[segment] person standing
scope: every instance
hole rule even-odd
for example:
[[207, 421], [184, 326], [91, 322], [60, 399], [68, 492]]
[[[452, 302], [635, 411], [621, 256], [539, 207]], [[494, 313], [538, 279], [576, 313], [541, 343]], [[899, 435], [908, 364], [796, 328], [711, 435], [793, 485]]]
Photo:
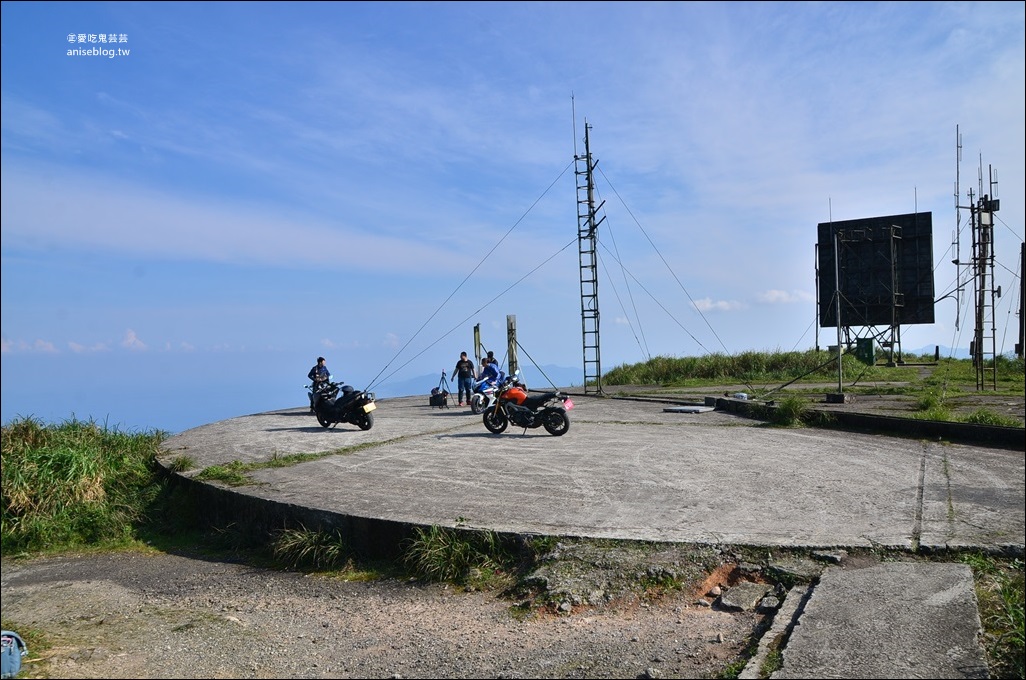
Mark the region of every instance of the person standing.
[[468, 404], [473, 391], [475, 376], [475, 366], [473, 361], [469, 360], [466, 351], [460, 353], [460, 358], [455, 365], [453, 373], [457, 380], [459, 406], [464, 406], [464, 395]]

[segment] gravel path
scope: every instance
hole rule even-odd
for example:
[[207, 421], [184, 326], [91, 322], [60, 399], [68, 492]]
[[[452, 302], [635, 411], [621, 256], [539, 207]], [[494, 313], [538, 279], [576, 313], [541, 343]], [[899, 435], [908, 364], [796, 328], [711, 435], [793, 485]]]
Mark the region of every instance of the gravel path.
[[353, 582], [160, 553], [123, 553], [2, 561], [3, 619], [44, 635], [53, 647], [29, 652], [22, 677], [83, 678], [267, 678], [278, 677], [311, 678], [576, 678], [713, 677], [739, 658], [759, 621], [758, 614], [721, 611], [695, 603], [701, 593], [678, 593], [649, 603], [632, 596], [594, 606], [575, 606], [566, 614], [544, 609], [522, 618], [513, 603], [496, 594], [402, 581]]

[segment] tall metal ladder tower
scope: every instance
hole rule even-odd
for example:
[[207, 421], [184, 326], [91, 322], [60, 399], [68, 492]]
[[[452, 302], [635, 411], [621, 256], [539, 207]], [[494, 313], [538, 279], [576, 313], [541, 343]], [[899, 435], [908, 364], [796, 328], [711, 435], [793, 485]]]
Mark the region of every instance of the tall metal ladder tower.
[[592, 161], [589, 137], [590, 126], [585, 121], [584, 132], [585, 151], [583, 155], [575, 155], [575, 170], [577, 189], [579, 258], [584, 375], [584, 393], [602, 394], [600, 347], [600, 322], [598, 290], [597, 243], [597, 228], [603, 219], [595, 219], [602, 204], [595, 207], [593, 171], [598, 163]]
[[[956, 125], [956, 177], [955, 186], [956, 228], [953, 244], [957, 258], [952, 261], [958, 269], [956, 292], [956, 307], [961, 308], [960, 298], [962, 287], [961, 267], [966, 265], [970, 268], [974, 287], [975, 323], [973, 339], [969, 345], [976, 376], [976, 389], [981, 390], [990, 388], [996, 390], [996, 332], [995, 299], [1000, 296], [1000, 289], [995, 290], [993, 235], [994, 213], [999, 210], [1000, 201], [994, 198], [998, 186], [992, 167], [988, 167], [988, 191], [984, 194], [983, 166], [981, 161], [978, 173], [979, 192], [982, 196], [977, 200], [972, 189], [966, 192], [969, 206], [960, 205], [959, 192], [959, 168], [962, 158], [961, 133]], [[972, 255], [968, 264], [960, 258], [961, 210], [969, 210], [972, 239]], [[959, 328], [959, 312], [956, 312], [955, 329]]]
[[996, 183], [993, 179], [991, 170], [990, 193], [983, 195], [971, 208], [973, 243], [972, 261], [976, 292], [976, 319], [973, 344], [971, 351], [976, 374], [976, 386], [978, 390], [996, 389], [996, 332], [995, 299], [1000, 293], [995, 290], [993, 236], [994, 213], [999, 209], [999, 200], [991, 198]]

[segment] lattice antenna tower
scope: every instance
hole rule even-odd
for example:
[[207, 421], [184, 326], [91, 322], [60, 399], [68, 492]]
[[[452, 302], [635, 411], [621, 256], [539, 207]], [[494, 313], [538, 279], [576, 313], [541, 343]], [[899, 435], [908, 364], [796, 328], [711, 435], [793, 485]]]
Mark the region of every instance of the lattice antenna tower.
[[597, 219], [598, 213], [604, 203], [595, 206], [594, 171], [598, 161], [593, 161], [590, 149], [590, 127], [585, 120], [584, 129], [584, 151], [582, 155], [577, 154], [575, 141], [575, 170], [577, 190], [579, 259], [584, 379], [584, 391], [603, 394], [602, 383], [600, 340], [600, 321], [598, 289], [597, 242], [597, 228], [604, 218]]
[[[982, 158], [981, 154], [978, 171], [978, 191], [967, 190], [968, 205], [959, 205], [956, 197], [956, 209], [969, 211], [972, 236], [972, 254], [969, 263], [963, 262], [960, 257], [954, 262], [959, 268], [964, 265], [970, 268], [973, 282], [974, 304], [974, 335], [969, 347], [976, 375], [976, 386], [978, 390], [997, 389], [996, 362], [996, 300], [1000, 295], [1000, 288], [995, 288], [994, 264], [995, 260], [993, 231], [994, 215], [1000, 208], [1000, 202], [996, 197], [998, 186], [995, 171], [989, 165], [985, 184]], [[959, 137], [958, 142], [958, 155], [961, 159], [961, 141]], [[956, 193], [959, 187], [956, 173]], [[956, 246], [958, 242], [958, 228], [956, 232]]]

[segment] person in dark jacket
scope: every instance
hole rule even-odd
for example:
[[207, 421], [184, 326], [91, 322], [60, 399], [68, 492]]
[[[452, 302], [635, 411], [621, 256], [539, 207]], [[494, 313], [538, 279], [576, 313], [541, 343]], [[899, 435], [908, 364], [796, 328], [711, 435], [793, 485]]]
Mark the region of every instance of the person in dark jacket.
[[475, 366], [473, 361], [469, 360], [466, 351], [460, 353], [460, 358], [457, 362], [454, 368], [453, 374], [456, 378], [458, 387], [458, 396], [459, 406], [464, 406], [464, 394], [466, 403], [469, 403], [473, 390], [475, 378]]
[[309, 392], [311, 413], [314, 411], [314, 406], [318, 392], [328, 385], [331, 379], [331, 375], [329, 370], [326, 366], [326, 361], [324, 357], [317, 357], [317, 363], [308, 371], [308, 376], [312, 384], [310, 394]]

